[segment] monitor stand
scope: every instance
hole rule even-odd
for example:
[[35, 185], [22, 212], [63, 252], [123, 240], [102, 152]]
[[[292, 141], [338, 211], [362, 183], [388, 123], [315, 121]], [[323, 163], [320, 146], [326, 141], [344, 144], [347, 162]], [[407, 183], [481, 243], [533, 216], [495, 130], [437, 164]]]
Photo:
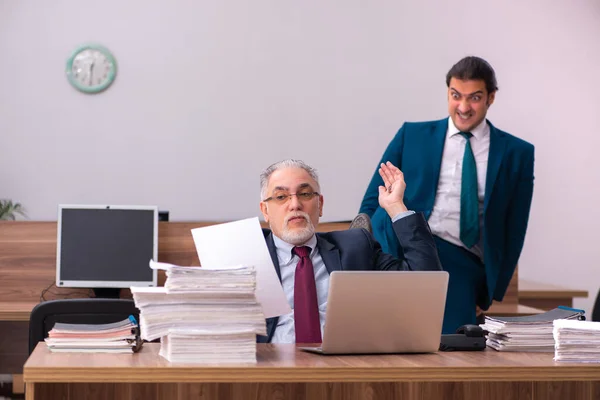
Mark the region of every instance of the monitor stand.
[[93, 291], [96, 298], [109, 298], [116, 299], [120, 298], [120, 294], [121, 290], [120, 288], [93, 288]]

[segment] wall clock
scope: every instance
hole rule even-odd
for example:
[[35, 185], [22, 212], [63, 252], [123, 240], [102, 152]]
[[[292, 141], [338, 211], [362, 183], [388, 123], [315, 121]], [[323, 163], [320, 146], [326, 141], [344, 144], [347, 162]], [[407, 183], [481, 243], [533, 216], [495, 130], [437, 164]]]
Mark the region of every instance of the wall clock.
[[113, 82], [116, 75], [117, 65], [114, 57], [109, 50], [101, 46], [93, 44], [88, 44], [79, 47], [75, 50], [67, 61], [66, 70], [67, 77], [72, 86], [81, 91], [87, 93], [98, 93], [108, 88]]

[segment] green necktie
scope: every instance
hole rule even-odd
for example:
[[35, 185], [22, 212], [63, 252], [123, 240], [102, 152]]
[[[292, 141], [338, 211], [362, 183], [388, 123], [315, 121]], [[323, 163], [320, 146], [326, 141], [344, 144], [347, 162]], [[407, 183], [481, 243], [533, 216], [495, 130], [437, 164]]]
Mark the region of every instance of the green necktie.
[[466, 140], [465, 149], [463, 158], [461, 184], [461, 199], [460, 222], [460, 239], [469, 249], [478, 243], [480, 235], [479, 222], [479, 203], [478, 194], [477, 171], [474, 155], [470, 143], [470, 139], [473, 135], [469, 132], [459, 132]]

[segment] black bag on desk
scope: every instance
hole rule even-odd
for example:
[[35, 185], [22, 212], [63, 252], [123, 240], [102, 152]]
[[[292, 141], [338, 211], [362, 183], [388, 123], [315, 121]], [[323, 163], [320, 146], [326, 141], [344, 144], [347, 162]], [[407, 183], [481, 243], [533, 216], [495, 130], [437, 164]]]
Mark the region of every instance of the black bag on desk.
[[485, 331], [478, 325], [465, 325], [457, 329], [457, 334], [446, 334], [441, 336], [440, 351], [478, 351], [485, 350], [486, 344]]

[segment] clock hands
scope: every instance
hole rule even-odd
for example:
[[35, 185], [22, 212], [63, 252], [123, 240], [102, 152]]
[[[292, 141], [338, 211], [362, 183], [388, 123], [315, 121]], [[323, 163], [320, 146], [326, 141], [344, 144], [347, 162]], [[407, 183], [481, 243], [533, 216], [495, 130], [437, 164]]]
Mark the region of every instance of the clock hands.
[[89, 86], [92, 86], [93, 84], [93, 73], [95, 62], [94, 60], [90, 65], [89, 80]]

